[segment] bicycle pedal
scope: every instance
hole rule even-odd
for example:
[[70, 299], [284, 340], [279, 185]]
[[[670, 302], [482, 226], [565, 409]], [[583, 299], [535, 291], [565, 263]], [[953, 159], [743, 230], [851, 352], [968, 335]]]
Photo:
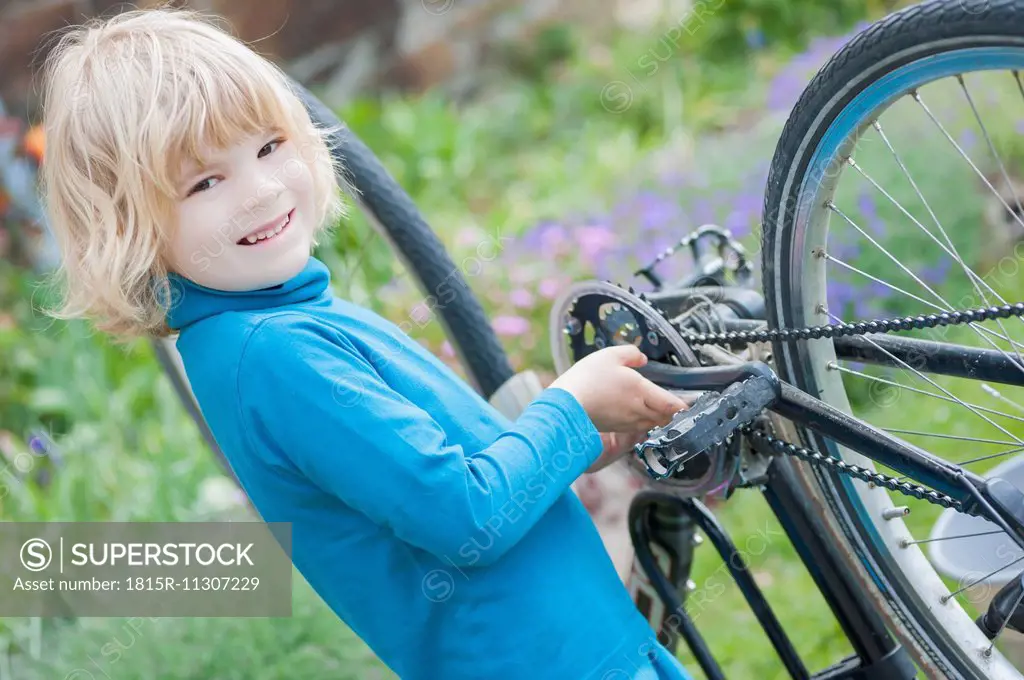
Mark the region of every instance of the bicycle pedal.
[[709, 448], [722, 443], [739, 428], [750, 423], [764, 408], [773, 402], [776, 397], [772, 384], [764, 377], [756, 376], [730, 385], [721, 392], [704, 392], [689, 409], [677, 412], [668, 424], [651, 430], [646, 440], [634, 448], [634, 452], [642, 459], [652, 479], [660, 479], [671, 476], [692, 459]]

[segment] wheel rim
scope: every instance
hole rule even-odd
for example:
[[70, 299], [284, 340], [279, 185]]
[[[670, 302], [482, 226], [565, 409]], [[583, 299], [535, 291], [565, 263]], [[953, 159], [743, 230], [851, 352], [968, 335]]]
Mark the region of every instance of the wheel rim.
[[[1007, 37], [997, 37], [1003, 46], [956, 48], [968, 39], [956, 39], [928, 44], [927, 49], [942, 51], [905, 64], [867, 86], [844, 107], [819, 141], [798, 189], [792, 237], [776, 239], [775, 289], [796, 291], [794, 309], [776, 309], [780, 326], [828, 325], [833, 317], [816, 309], [827, 297], [826, 259], [807, 256], [813, 249], [828, 246], [830, 209], [825, 204], [834, 196], [840, 179], [848, 169], [835, 165], [835, 160], [851, 153], [866, 127], [905, 93], [950, 76], [974, 72], [1024, 69], [1024, 47], [1006, 47]], [[950, 592], [918, 546], [899, 547], [900, 541], [911, 535], [902, 519], [878, 520], [883, 510], [894, 505], [888, 493], [880, 488], [871, 489], [848, 478], [839, 478], [836, 483], [843, 492], [845, 507], [836, 509], [853, 517], [865, 531], [852, 538], [871, 550], [857, 550], [864, 566], [882, 592], [891, 592], [890, 578], [895, 568], [904, 578], [900, 595], [914, 594], [922, 611], [928, 611], [946, 640], [959, 647], [960, 657], [992, 678], [1020, 678], [1020, 674], [998, 650], [983, 656], [990, 644], [955, 598], [941, 605], [939, 597]], [[837, 359], [831, 341], [811, 341], [803, 355], [788, 351], [779, 353], [780, 374], [819, 391], [821, 399], [849, 413], [853, 411], [840, 373], [824, 368]], [[870, 460], [824, 439], [804, 434], [824, 450], [847, 461], [872, 467]], [[934, 637], [929, 622], [909, 621], [902, 617], [912, 635]], [[794, 165], [782, 195], [789, 196], [798, 181]], [[862, 85], [853, 81], [833, 98], [837, 102]], [[892, 55], [888, 61], [906, 61], [909, 51]], [[819, 118], [826, 116], [831, 107], [823, 107]], [[780, 214], [779, 231], [786, 217]], [[780, 251], [788, 243], [789, 253]]]

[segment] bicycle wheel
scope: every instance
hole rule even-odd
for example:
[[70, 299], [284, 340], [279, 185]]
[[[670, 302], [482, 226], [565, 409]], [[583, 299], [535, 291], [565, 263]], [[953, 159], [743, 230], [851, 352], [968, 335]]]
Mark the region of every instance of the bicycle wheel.
[[[981, 231], [986, 206], [997, 205], [999, 217], [1021, 229], [1020, 191], [1012, 177], [1021, 160], [1014, 146], [1023, 130], [1005, 119], [1024, 117], [1024, 89], [1017, 71], [1024, 68], [1024, 2], [1017, 0], [935, 0], [901, 10], [859, 33], [826, 64], [806, 88], [787, 121], [769, 171], [762, 238], [763, 284], [770, 327], [801, 327], [908, 314], [924, 314], [1024, 299], [1022, 277], [1016, 272], [1002, 280], [985, 279], [974, 271], [987, 257], [984, 246], [996, 237]], [[973, 620], [971, 594], [986, 581], [949, 585], [921, 549], [923, 522], [936, 514], [922, 501], [909, 505], [911, 515], [891, 519], [894, 498], [884, 489], [801, 465], [803, 479], [825, 509], [844, 554], [900, 639], [931, 678], [1021, 678], [1021, 671], [981, 633]], [[982, 463], [1023, 449], [1019, 416], [1005, 412], [1015, 393], [1000, 392], [994, 408], [973, 403], [990, 393], [969, 379], [933, 378], [909, 366], [887, 374], [838, 359], [832, 339], [773, 344], [774, 363], [781, 378], [838, 408], [960, 464]], [[1020, 358], [1020, 321], [1015, 319], [997, 327], [950, 329], [946, 341], [986, 348], [996, 346]], [[801, 445], [874, 469], [871, 461], [805, 428], [792, 428]], [[955, 451], [968, 445], [979, 451], [1003, 438], [1014, 448], [983, 457]], [[1003, 434], [991, 440], [954, 427], [976, 424]], [[950, 435], [928, 427], [943, 409], [949, 409]], [[956, 125], [968, 125], [974, 137], [957, 132]]]
[[[332, 154], [341, 162], [345, 176], [338, 178], [340, 185], [353, 188], [357, 193], [352, 197], [372, 224], [388, 242], [395, 254], [405, 265], [424, 295], [440, 297], [443, 289], [446, 293], [444, 303], [433, 307], [471, 384], [488, 400], [514, 375], [507, 356], [480, 303], [439, 239], [420, 214], [412, 200], [387, 171], [372, 151], [349, 129], [343, 126], [335, 114], [302, 85], [293, 81], [292, 86], [300, 97], [317, 126], [340, 130], [331, 137]], [[215, 454], [226, 469], [230, 470], [199, 410], [173, 342], [153, 342], [154, 351], [177, 392]]]

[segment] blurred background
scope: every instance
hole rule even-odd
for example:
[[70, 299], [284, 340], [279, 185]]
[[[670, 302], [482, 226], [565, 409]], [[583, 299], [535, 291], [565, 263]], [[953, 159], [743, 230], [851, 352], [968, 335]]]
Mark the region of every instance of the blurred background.
[[[573, 281], [598, 277], [629, 284], [632, 272], [694, 228], [710, 221], [728, 228], [755, 254], [768, 167], [788, 112], [814, 74], [856, 31], [905, 3], [870, 0], [392, 0], [330, 2], [198, 0], [182, 4], [220, 14], [249, 42], [314, 91], [374, 150], [437, 231], [485, 307], [516, 368], [552, 374], [547, 324], [551, 301]], [[81, 323], [55, 323], [34, 310], [47, 294], [43, 281], [55, 258], [33, 197], [34, 173], [45, 141], [39, 134], [35, 77], [48, 34], [88, 16], [119, 11], [121, 4], [97, 0], [10, 0], [0, 3], [0, 441], [0, 521], [186, 521], [229, 518], [245, 512], [244, 498], [218, 465], [146, 342], [119, 349]], [[0, 680], [39, 678], [113, 679], [302, 678], [376, 679], [392, 677], [296, 575], [292, 619], [45, 620], [0, 618]], [[807, 665], [822, 668], [851, 651], [799, 560], [760, 498], [751, 493], [719, 509]], [[442, 331], [409, 276], [358, 212], [317, 255], [332, 269], [337, 293], [412, 328], [410, 334], [462, 374]], [[781, 678], [776, 657], [716, 555], [700, 553], [694, 579], [701, 596], [691, 612], [730, 678]], [[830, 302], [862, 319], [885, 308], [880, 292], [852, 284], [830, 291]], [[472, 264], [481, 241], [496, 237], [503, 246], [493, 258]], [[587, 500], [596, 517], [610, 494], [597, 490]], [[667, 273], [681, 275], [685, 262], [671, 263]], [[697, 678], [702, 676], [684, 652], [680, 655]]]

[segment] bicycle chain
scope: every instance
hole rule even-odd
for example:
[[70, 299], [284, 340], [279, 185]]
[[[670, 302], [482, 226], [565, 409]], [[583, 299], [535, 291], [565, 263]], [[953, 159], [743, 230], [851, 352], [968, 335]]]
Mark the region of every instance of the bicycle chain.
[[[738, 344], [830, 338], [921, 329], [1024, 316], [1024, 302], [933, 314], [801, 328], [768, 329], [760, 331], [732, 331], [724, 333], [694, 333], [684, 330], [661, 309], [654, 305], [686, 342], [697, 345], [715, 345], [729, 347]], [[818, 465], [881, 487], [969, 515], [982, 516], [974, 508], [967, 508], [958, 500], [929, 488], [878, 472], [874, 472], [826, 454], [796, 445], [756, 429], [750, 423], [736, 429], [748, 437], [754, 447], [767, 453], [792, 455], [812, 465]], [[642, 293], [638, 296], [650, 305], [650, 301]]]
[[725, 333], [691, 333], [673, 325], [686, 341], [692, 344], [729, 346], [739, 343], [805, 340], [901, 331], [984, 321], [1024, 316], [1024, 303], [1018, 303], [935, 314], [903, 317], [802, 328], [767, 329], [762, 331], [732, 331]]
[[883, 487], [920, 500], [924, 500], [944, 508], [950, 508], [965, 514], [981, 517], [986, 516], [973, 508], [965, 508], [961, 502], [949, 496], [918, 484], [913, 484], [885, 474], [873, 471], [820, 452], [793, 444], [748, 426], [740, 429], [741, 433], [747, 436], [752, 445], [766, 453], [771, 453], [792, 455], [808, 463], [825, 467], [876, 486]]

